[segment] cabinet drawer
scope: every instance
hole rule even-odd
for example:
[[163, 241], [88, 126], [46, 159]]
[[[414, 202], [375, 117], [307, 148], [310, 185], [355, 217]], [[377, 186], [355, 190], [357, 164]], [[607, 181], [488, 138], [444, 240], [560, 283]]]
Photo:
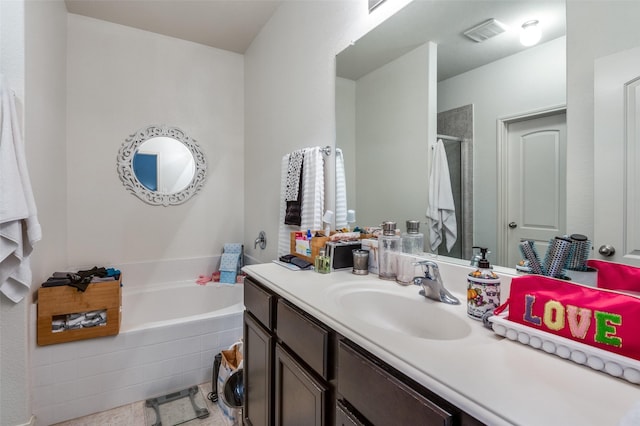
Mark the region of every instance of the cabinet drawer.
[[348, 345], [344, 341], [340, 341], [338, 349], [338, 393], [343, 397], [370, 422], [377, 426], [414, 424], [419, 425], [453, 425], [453, 415], [449, 412], [407, 385]]
[[279, 298], [277, 305], [277, 314], [278, 320], [277, 335], [284, 343], [317, 373], [325, 379], [330, 379], [329, 374], [328, 361], [329, 329], [324, 326], [316, 320], [298, 310], [290, 304]]
[[336, 401], [336, 420], [335, 422], [336, 426], [366, 426], [339, 401]]
[[244, 282], [244, 302], [246, 309], [268, 329], [273, 330], [275, 326], [274, 315], [274, 307], [276, 296], [265, 289], [249, 277], [247, 277]]

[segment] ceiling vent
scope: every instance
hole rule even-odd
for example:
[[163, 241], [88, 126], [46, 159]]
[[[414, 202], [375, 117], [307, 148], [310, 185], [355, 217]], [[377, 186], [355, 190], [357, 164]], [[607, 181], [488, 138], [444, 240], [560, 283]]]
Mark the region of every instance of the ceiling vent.
[[507, 26], [495, 19], [490, 19], [465, 31], [463, 34], [467, 37], [476, 42], [482, 42], [486, 40], [502, 33], [507, 30]]

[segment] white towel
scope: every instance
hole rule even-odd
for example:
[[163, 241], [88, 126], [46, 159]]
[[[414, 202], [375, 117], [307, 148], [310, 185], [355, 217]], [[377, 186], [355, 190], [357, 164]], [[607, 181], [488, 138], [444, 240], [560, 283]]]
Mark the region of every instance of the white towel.
[[442, 241], [443, 235], [443, 231], [446, 238], [446, 243], [447, 251], [450, 251], [457, 239], [457, 227], [455, 215], [455, 208], [450, 179], [448, 164], [445, 149], [442, 140], [438, 140], [435, 147], [429, 180], [429, 186], [428, 205], [426, 214], [428, 221], [431, 251], [435, 253]]
[[348, 226], [347, 217], [347, 200], [346, 181], [343, 151], [339, 148], [335, 148], [336, 160], [335, 166], [336, 180], [336, 191], [335, 214], [335, 225], [336, 229], [341, 229]]
[[278, 257], [291, 252], [290, 247], [290, 233], [294, 231], [318, 230], [322, 229], [322, 217], [324, 209], [324, 159], [319, 147], [304, 148], [304, 156], [302, 170], [302, 202], [301, 223], [300, 227], [284, 224], [284, 218], [286, 210], [286, 192], [288, 169], [290, 154], [286, 154], [281, 161], [281, 186], [280, 209], [278, 240]]
[[0, 119], [1, 123], [0, 134], [0, 292], [17, 304], [29, 293], [31, 282], [31, 271], [29, 259], [34, 244], [41, 239], [41, 228], [37, 219], [37, 212], [27, 168], [24, 147], [21, 138], [19, 125], [13, 95], [4, 76], [0, 76]]
[[301, 228], [304, 230], [317, 230], [322, 229], [323, 224], [322, 219], [324, 208], [324, 157], [319, 147], [305, 148], [303, 164], [302, 203], [302, 217]]

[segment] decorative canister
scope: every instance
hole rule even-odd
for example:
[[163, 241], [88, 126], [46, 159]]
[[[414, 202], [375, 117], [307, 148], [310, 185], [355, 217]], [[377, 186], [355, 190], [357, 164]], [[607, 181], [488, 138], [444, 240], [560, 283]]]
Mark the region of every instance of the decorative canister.
[[489, 315], [495, 309], [500, 306], [500, 279], [491, 269], [489, 262], [486, 258], [486, 248], [481, 248], [482, 257], [479, 261], [478, 265], [478, 269], [469, 274], [467, 280], [468, 285], [467, 290], [467, 313], [471, 318], [479, 320], [484, 320], [485, 315]]

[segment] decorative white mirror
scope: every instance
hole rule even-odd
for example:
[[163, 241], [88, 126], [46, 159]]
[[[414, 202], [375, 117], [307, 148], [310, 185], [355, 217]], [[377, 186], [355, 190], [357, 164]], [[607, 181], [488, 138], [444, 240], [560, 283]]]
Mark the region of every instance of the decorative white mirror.
[[182, 204], [195, 195], [203, 186], [206, 176], [206, 159], [195, 140], [191, 138], [178, 128], [173, 127], [152, 125], [138, 131], [125, 140], [118, 153], [117, 160], [118, 172], [120, 179], [127, 190], [148, 204], [165, 206]]

